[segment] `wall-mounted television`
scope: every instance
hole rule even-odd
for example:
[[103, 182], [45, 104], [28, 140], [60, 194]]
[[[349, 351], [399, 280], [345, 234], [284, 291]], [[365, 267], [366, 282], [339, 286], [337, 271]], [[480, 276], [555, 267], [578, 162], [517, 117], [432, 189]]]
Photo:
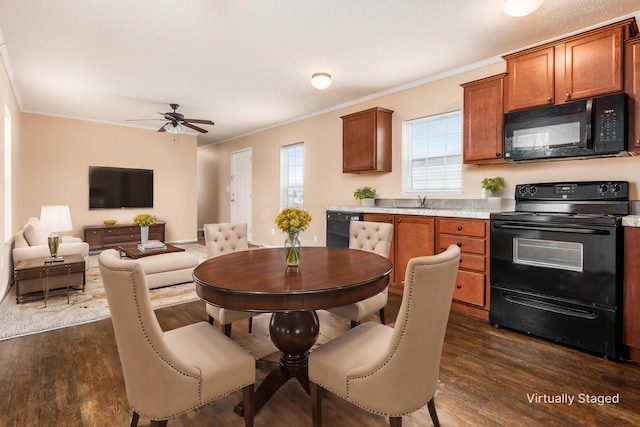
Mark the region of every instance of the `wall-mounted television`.
[[153, 170], [97, 166], [89, 166], [89, 209], [135, 208], [153, 208]]

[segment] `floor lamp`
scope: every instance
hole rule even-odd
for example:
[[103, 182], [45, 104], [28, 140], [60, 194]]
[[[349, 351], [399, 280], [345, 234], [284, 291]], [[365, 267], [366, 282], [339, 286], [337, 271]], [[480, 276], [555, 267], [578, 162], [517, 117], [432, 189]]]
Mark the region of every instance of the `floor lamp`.
[[41, 231], [52, 232], [48, 237], [48, 244], [51, 256], [45, 259], [45, 263], [63, 262], [64, 261], [63, 257], [57, 255], [59, 245], [61, 238], [57, 233], [60, 232], [73, 230], [70, 213], [69, 206], [65, 205], [45, 205], [41, 207], [40, 222], [40, 227]]

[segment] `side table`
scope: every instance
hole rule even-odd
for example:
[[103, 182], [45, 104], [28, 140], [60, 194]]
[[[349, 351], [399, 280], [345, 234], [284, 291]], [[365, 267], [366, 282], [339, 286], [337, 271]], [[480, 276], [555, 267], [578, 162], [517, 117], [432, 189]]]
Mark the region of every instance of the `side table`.
[[45, 306], [47, 305], [47, 299], [50, 293], [49, 284], [49, 278], [54, 276], [67, 275], [66, 286], [67, 302], [69, 305], [69, 294], [70, 288], [76, 289], [69, 283], [71, 273], [81, 273], [82, 277], [81, 290], [84, 291], [86, 282], [85, 265], [85, 259], [80, 255], [66, 255], [63, 262], [49, 263], [45, 263], [45, 258], [39, 258], [19, 261], [14, 270], [14, 278], [16, 285], [16, 303], [20, 303], [27, 298], [39, 298], [40, 296], [31, 294], [24, 296], [20, 294], [20, 281], [23, 280], [40, 278], [42, 281], [42, 294]]

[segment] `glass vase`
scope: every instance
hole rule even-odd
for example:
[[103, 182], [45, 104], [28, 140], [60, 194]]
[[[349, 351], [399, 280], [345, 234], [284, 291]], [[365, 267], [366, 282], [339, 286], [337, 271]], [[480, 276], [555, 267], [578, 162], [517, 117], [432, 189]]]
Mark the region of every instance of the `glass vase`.
[[301, 252], [301, 244], [299, 234], [290, 235], [285, 241], [285, 248], [286, 262], [288, 266], [298, 266], [300, 262]]
[[147, 226], [142, 226], [140, 227], [141, 235], [141, 244], [143, 245], [147, 245], [149, 240], [149, 227]]

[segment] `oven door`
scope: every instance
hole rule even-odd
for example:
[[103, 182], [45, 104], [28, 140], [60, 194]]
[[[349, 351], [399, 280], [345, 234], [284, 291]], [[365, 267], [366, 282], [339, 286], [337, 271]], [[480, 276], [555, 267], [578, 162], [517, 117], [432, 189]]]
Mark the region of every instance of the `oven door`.
[[620, 228], [615, 226], [589, 225], [582, 225], [567, 223], [539, 223], [523, 221], [498, 221], [491, 221], [491, 255], [490, 259], [491, 285], [506, 289], [513, 289], [601, 306], [616, 307], [619, 303], [619, 283], [621, 279], [621, 247]]

